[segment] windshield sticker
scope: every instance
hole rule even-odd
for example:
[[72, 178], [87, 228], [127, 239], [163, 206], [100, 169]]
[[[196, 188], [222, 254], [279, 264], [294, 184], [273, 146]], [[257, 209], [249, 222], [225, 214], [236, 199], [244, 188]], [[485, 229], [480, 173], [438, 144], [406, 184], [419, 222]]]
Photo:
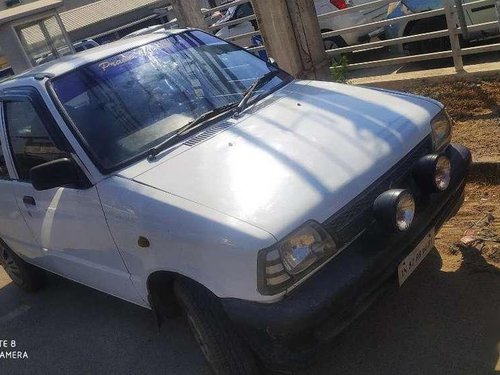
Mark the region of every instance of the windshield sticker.
[[118, 56], [114, 56], [113, 59], [100, 62], [98, 66], [104, 72], [111, 67], [117, 67], [121, 65], [137, 58], [138, 57], [137, 51], [134, 51], [126, 54], [122, 54]]

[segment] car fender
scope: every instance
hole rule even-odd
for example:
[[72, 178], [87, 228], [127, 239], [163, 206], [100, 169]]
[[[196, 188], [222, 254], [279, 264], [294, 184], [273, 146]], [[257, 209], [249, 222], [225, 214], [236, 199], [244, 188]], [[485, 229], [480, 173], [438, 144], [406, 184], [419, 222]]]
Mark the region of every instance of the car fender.
[[275, 243], [276, 239], [270, 234], [262, 229], [199, 204], [119, 176], [115, 176], [99, 183], [98, 188], [109, 227], [133, 281], [143, 299], [147, 301], [147, 282], [149, 275], [159, 271], [166, 271], [184, 276], [199, 283], [221, 298], [235, 297], [258, 301], [267, 300], [257, 292], [257, 255], [259, 250]]

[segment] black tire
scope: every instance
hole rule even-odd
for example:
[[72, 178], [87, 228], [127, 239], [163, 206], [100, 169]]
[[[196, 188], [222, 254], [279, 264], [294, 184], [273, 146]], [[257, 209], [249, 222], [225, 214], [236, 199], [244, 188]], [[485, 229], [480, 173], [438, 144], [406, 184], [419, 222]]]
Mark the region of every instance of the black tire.
[[340, 47], [339, 43], [337, 42], [339, 41], [334, 38], [327, 38], [329, 39], [325, 39], [323, 42], [325, 49], [326, 50], [335, 49]]
[[[346, 47], [347, 45], [341, 36], [334, 36], [333, 37], [327, 38], [323, 40], [323, 42], [325, 50], [327, 50], [339, 48]], [[341, 60], [341, 56], [337, 55], [333, 55], [331, 58], [332, 62], [337, 63]], [[322, 33], [331, 31], [332, 30], [328, 30], [324, 29], [326, 30], [321, 30]]]
[[236, 331], [234, 326], [225, 313], [216, 296], [202, 287], [192, 282], [184, 280], [177, 280], [174, 285], [174, 290], [177, 297], [186, 314], [188, 322], [203, 354], [217, 375], [251, 375], [259, 373], [256, 360], [252, 352]]
[[0, 264], [2, 265], [6, 272], [15, 284], [22, 289], [28, 292], [36, 292], [44, 286], [45, 276], [44, 272], [40, 269], [27, 263], [11, 250], [6, 243], [0, 240]]

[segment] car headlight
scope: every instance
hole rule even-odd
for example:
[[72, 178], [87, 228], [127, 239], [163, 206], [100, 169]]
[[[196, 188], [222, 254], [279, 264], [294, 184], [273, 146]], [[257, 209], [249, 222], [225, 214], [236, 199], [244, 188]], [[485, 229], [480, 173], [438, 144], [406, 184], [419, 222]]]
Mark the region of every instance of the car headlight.
[[407, 231], [410, 227], [413, 221], [415, 213], [415, 201], [412, 194], [408, 190], [394, 189], [382, 193], [375, 201], [373, 207], [375, 216], [380, 224], [392, 231], [401, 232]]
[[337, 253], [337, 247], [331, 236], [316, 221], [309, 221], [277, 243], [269, 248], [260, 251], [258, 258], [258, 288], [259, 292], [265, 295], [275, 294], [285, 290]]
[[449, 158], [446, 155], [432, 154], [423, 157], [417, 161], [413, 172], [415, 180], [420, 187], [427, 192], [441, 192], [446, 190], [449, 186], [451, 179], [451, 163]]
[[451, 139], [452, 131], [451, 120], [445, 110], [443, 110], [433, 119], [431, 123], [432, 131], [432, 137], [433, 147], [434, 151], [441, 151], [450, 143]]

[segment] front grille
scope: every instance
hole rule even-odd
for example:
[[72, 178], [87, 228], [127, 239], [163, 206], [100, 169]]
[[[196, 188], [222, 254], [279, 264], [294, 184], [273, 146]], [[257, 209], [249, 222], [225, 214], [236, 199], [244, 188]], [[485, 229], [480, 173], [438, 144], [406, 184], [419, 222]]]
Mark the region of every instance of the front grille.
[[336, 240], [339, 247], [347, 244], [351, 241], [373, 221], [372, 205], [377, 197], [382, 193], [390, 189], [401, 188], [409, 189], [417, 196], [417, 192], [411, 174], [412, 167], [418, 159], [432, 152], [432, 141], [430, 135], [420, 143], [394, 166], [365, 190], [336, 213], [326, 220], [323, 224], [325, 228]]

